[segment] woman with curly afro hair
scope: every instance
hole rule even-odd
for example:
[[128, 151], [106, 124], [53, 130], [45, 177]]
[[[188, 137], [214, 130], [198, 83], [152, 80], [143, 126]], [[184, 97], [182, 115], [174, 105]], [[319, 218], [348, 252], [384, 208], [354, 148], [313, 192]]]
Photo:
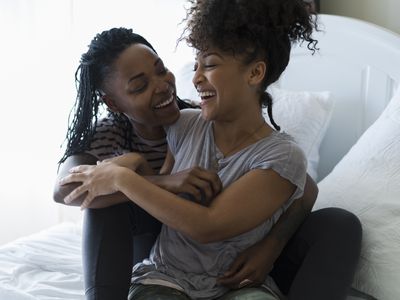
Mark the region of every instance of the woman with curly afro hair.
[[[222, 183], [222, 188], [209, 205], [197, 202], [189, 195], [176, 195], [153, 184], [138, 174], [135, 170], [142, 168], [143, 161], [136, 154], [129, 163], [106, 161], [94, 166], [80, 166], [72, 169], [70, 174], [62, 179], [60, 183], [82, 182], [80, 186], [64, 199], [67, 204], [86, 193], [82, 208], [86, 208], [96, 196], [120, 192], [164, 224], [152, 249], [150, 257], [134, 267], [129, 299], [284, 299], [286, 291], [279, 283], [279, 274], [290, 273], [290, 263], [280, 268], [278, 276], [274, 276], [274, 271], [259, 285], [255, 285], [250, 277], [234, 289], [222, 284], [236, 256], [243, 250], [260, 242], [288, 207], [303, 195], [307, 176], [305, 155], [290, 136], [280, 131], [273, 118], [271, 96], [264, 90], [278, 79], [288, 64], [292, 43], [305, 42], [311, 51], [317, 51], [317, 41], [311, 37], [317, 20], [310, 15], [303, 0], [200, 0], [192, 1], [187, 16], [187, 26], [182, 39], [197, 50], [193, 81], [201, 99], [201, 109], [188, 109], [181, 111], [178, 121], [166, 127], [168, 144], [175, 161], [172, 174], [195, 166], [216, 171]], [[289, 299], [344, 299], [359, 251], [360, 235], [341, 240], [344, 246], [336, 254], [351, 253], [341, 258], [348, 268], [344, 274], [341, 268], [331, 269], [329, 264], [319, 265], [314, 256], [304, 258], [289, 293]], [[337, 287], [338, 291], [326, 290], [325, 272], [320, 269], [327, 267], [334, 275], [328, 283]], [[355, 231], [360, 233], [359, 221], [350, 214], [348, 223], [353, 222]], [[328, 240], [313, 250], [319, 252], [321, 247], [333, 248], [337, 245]], [[267, 108], [272, 127], [266, 123], [262, 114], [263, 105]], [[306, 240], [297, 244], [299, 248], [309, 248]], [[351, 239], [356, 246], [346, 248]]]

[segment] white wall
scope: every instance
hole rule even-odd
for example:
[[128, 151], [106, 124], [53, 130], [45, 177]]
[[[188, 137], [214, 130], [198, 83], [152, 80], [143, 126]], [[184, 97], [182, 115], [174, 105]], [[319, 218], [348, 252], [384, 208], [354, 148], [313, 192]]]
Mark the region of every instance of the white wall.
[[52, 188], [56, 173], [56, 163], [59, 156], [59, 146], [62, 141], [65, 124], [66, 112], [71, 104], [66, 100], [73, 97], [71, 77], [71, 64], [68, 40], [70, 35], [69, 15], [63, 12], [69, 10], [69, 3], [65, 1], [42, 0], [38, 1], [22, 0], [0, 1], [0, 34], [1, 38], [0, 57], [1, 114], [0, 123], [1, 142], [0, 153], [0, 244], [13, 239], [36, 231], [58, 222], [59, 214], [56, 204], [51, 200]]
[[321, 0], [321, 13], [333, 14], [352, 17], [368, 21], [391, 30], [400, 34], [400, 19], [399, 15], [400, 9], [400, 0]]
[[1, 115], [0, 120], [0, 245], [19, 237], [33, 233], [62, 221], [80, 217], [80, 210], [76, 207], [64, 207], [53, 202], [52, 192], [55, 181], [58, 161], [61, 156], [61, 146], [66, 132], [68, 115], [75, 99], [74, 71], [78, 65], [81, 54], [87, 51], [87, 46], [96, 33], [109, 28], [123, 26], [128, 27], [141, 34], [150, 41], [168, 66], [174, 71], [183, 63], [192, 57], [192, 52], [183, 44], [175, 53], [175, 45], [180, 32], [178, 24], [184, 17], [184, 0], [56, 0], [0, 0], [0, 35], [1, 39], [0, 56]]

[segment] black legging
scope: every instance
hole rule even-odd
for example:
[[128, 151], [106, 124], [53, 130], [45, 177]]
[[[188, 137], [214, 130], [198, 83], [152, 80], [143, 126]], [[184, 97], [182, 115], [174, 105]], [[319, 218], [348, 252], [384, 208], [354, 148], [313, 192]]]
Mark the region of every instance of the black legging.
[[[349, 212], [338, 208], [326, 208], [311, 213], [291, 239], [276, 262], [271, 274], [281, 290], [291, 299], [308, 300], [341, 300], [345, 298], [352, 281], [360, 252], [362, 231], [360, 222], [356, 216]], [[160, 223], [134, 204], [129, 202], [102, 209], [87, 209], [84, 217], [83, 238], [83, 264], [86, 299], [107, 300], [126, 300], [130, 284], [132, 268], [135, 263], [148, 256], [151, 247], [160, 229]]]
[[325, 208], [311, 213], [290, 240], [278, 258], [270, 275], [274, 278], [282, 292], [288, 295], [289, 300], [297, 299], [302, 300], [341, 300], [345, 299], [351, 285], [354, 275], [361, 249], [362, 228], [359, 220], [354, 214], [339, 208]]
[[161, 229], [162, 224], [132, 202], [127, 202], [102, 209], [87, 209], [84, 216], [83, 233], [83, 266], [85, 290], [86, 299], [106, 300], [117, 300], [122, 299], [127, 300], [133, 265], [147, 257], [154, 242]]

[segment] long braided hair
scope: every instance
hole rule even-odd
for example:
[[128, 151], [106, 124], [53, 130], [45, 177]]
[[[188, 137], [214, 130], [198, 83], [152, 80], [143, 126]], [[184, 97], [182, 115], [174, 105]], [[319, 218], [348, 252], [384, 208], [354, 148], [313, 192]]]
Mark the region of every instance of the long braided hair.
[[245, 64], [250, 63], [257, 59], [261, 59], [267, 63], [267, 73], [261, 85], [260, 102], [263, 107], [267, 107], [268, 116], [275, 129], [281, 130], [272, 117], [272, 97], [266, 91], [266, 87], [278, 80], [288, 64], [292, 42], [306, 42], [309, 49], [315, 53], [317, 41], [311, 37], [314, 28], [317, 29], [316, 19], [308, 12], [309, 5], [301, 0], [188, 0], [192, 4], [187, 11], [186, 20], [187, 24], [180, 40], [184, 40], [191, 46], [200, 51], [205, 51], [212, 46], [235, 55], [243, 55]]
[[[104, 106], [101, 96], [101, 91], [108, 79], [112, 75], [114, 63], [121, 53], [130, 46], [134, 44], [144, 44], [156, 52], [152, 46], [146, 39], [129, 29], [120, 27], [101, 32], [94, 37], [89, 46], [89, 50], [81, 56], [80, 63], [75, 73], [75, 82], [77, 90], [77, 95], [75, 103], [70, 113], [68, 123], [69, 123], [66, 138], [66, 149], [62, 158], [60, 159], [59, 164], [63, 163], [69, 156], [82, 152], [88, 149], [92, 138], [96, 131], [96, 125], [99, 113]], [[109, 111], [113, 116], [113, 120], [122, 126], [124, 134], [125, 148], [132, 149], [132, 141], [131, 137], [133, 132], [132, 125], [128, 119], [124, 114], [116, 113]], [[180, 107], [184, 104], [178, 99]]]

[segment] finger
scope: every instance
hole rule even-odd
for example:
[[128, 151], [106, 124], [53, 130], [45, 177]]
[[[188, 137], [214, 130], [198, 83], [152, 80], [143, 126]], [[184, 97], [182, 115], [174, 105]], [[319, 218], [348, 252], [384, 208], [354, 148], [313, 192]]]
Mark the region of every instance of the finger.
[[83, 172], [87, 170], [93, 166], [90, 165], [80, 165], [73, 167], [70, 169], [69, 170], [70, 173], [78, 173]]
[[189, 185], [185, 187], [187, 193], [191, 195], [194, 199], [196, 202], [201, 203], [201, 194], [200, 190], [196, 187], [191, 185]]
[[[197, 189], [201, 191], [200, 194], [201, 197], [201, 193], [202, 191], [206, 199], [203, 200], [205, 201], [208, 199], [212, 199], [214, 195], [212, 187], [208, 181], [197, 177], [195, 177], [191, 179], [191, 184], [193, 184]], [[202, 200], [201, 198], [200, 200]]]
[[253, 280], [252, 282], [251, 280], [246, 278], [246, 279], [243, 280], [239, 283], [238, 288], [241, 288], [247, 286], [251, 286], [249, 285], [253, 284]]
[[231, 265], [230, 268], [226, 271], [222, 277], [223, 278], [227, 277], [231, 277], [231, 276], [239, 271], [243, 266], [245, 262], [245, 258], [243, 256], [239, 255]]
[[80, 186], [76, 188], [69, 194], [64, 198], [64, 202], [67, 204], [69, 204], [75, 200], [79, 197], [84, 193], [87, 191], [87, 187], [83, 185]]
[[198, 177], [207, 182], [210, 186], [211, 187], [213, 196], [217, 195], [220, 192], [222, 188], [222, 183], [219, 177], [215, 172], [211, 172], [207, 170], [199, 168], [198, 167], [196, 174]]
[[63, 185], [75, 182], [82, 182], [83, 180], [83, 174], [79, 173], [72, 173], [74, 174], [70, 174], [60, 179], [59, 182], [60, 185]]
[[[236, 288], [244, 286], [243, 284], [244, 284], [243, 282], [245, 279], [252, 280], [251, 272], [245, 268], [242, 268], [232, 276], [230, 277], [223, 278], [221, 281], [219, 281], [220, 284], [228, 286], [232, 288], [232, 287], [236, 287]], [[244, 283], [248, 284], [250, 283], [247, 281]]]
[[82, 203], [81, 206], [81, 210], [83, 210], [89, 207], [93, 199], [93, 198], [88, 192], [88, 194], [85, 199]]

